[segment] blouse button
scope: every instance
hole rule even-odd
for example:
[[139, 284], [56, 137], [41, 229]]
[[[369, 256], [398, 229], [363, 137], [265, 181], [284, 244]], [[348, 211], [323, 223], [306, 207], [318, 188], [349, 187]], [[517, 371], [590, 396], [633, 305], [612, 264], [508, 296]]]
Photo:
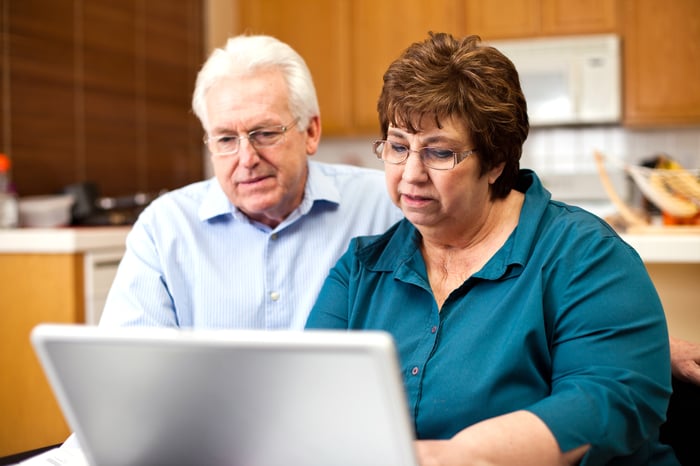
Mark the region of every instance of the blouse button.
[[431, 333], [434, 334], [435, 334], [437, 330], [437, 326], [433, 326], [431, 329]]
[[418, 374], [419, 370], [420, 369], [416, 366], [414, 366], [411, 371], [411, 374], [415, 376], [416, 375]]

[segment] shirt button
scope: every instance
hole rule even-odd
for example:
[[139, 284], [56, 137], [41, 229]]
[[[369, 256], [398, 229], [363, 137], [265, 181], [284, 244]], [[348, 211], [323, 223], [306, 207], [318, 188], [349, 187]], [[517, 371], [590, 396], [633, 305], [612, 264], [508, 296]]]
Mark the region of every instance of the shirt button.
[[274, 233], [270, 236], [271, 240], [276, 240], [278, 238], [278, 234], [276, 233]]
[[437, 326], [433, 326], [431, 329], [431, 333], [434, 334], [435, 334], [437, 330]]
[[271, 292], [270, 295], [270, 299], [274, 301], [275, 301], [279, 300], [280, 296], [280, 293], [278, 292]]
[[414, 366], [411, 371], [411, 374], [415, 376], [416, 375], [418, 374], [419, 370], [420, 369], [416, 366]]

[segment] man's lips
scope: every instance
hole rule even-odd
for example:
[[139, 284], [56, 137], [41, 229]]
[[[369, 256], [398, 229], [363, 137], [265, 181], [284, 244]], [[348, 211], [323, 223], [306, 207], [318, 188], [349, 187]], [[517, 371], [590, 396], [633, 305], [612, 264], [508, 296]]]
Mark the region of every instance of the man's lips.
[[259, 176], [241, 180], [236, 181], [237, 184], [242, 185], [253, 185], [267, 179], [271, 177], [271, 175], [261, 175], [263, 176]]

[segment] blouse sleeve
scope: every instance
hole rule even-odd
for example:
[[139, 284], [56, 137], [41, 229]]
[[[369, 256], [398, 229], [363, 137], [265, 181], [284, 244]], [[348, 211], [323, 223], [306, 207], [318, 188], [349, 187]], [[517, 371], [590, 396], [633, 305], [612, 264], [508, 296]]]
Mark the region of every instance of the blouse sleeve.
[[356, 259], [353, 253], [357, 239], [352, 239], [348, 249], [330, 271], [321, 289], [318, 297], [307, 319], [305, 329], [348, 329], [349, 297], [349, 287], [352, 265]]
[[616, 236], [607, 236], [598, 241], [589, 241], [567, 251], [561, 251], [548, 274], [550, 281], [545, 288], [545, 321], [551, 324], [551, 342], [552, 372], [551, 395], [528, 408], [545, 422], [552, 431], [564, 452], [586, 442], [593, 445], [581, 464], [598, 464], [620, 454], [630, 454], [639, 448], [643, 439], [655, 438], [659, 425], [663, 422], [670, 393], [670, 358], [668, 334], [662, 305], [643, 264], [636, 252]]

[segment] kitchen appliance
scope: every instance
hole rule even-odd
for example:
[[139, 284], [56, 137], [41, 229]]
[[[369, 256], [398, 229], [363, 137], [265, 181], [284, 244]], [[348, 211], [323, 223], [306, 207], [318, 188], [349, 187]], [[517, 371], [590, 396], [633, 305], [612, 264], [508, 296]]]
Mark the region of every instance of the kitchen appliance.
[[532, 126], [539, 126], [618, 123], [621, 119], [621, 69], [620, 38], [613, 34], [541, 38], [488, 42], [507, 56], [516, 66], [527, 102], [529, 119]]
[[88, 182], [83, 182], [70, 185], [63, 188], [62, 192], [73, 196], [75, 200], [72, 211], [72, 225], [95, 226], [131, 225], [135, 222], [139, 215], [152, 200], [165, 192], [165, 190], [155, 193], [146, 193], [142, 192], [116, 197], [100, 197], [100, 190], [96, 183]]

